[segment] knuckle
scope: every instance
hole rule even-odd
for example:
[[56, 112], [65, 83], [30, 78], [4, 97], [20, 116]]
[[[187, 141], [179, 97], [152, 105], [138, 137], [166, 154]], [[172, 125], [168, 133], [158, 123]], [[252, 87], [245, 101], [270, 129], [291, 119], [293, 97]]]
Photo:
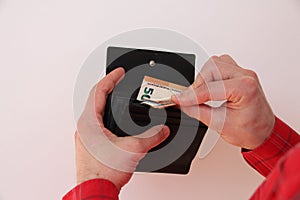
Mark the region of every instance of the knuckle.
[[[208, 88], [207, 84], [203, 84], [201, 88], [199, 88], [199, 90], [197, 92], [198, 102], [200, 98], [201, 99], [204, 99], [204, 101], [208, 101], [211, 97], [211, 96], [213, 93], [213, 91], [210, 91], [209, 86]], [[202, 103], [201, 100], [200, 102]]]
[[97, 91], [102, 91], [106, 93], [106, 92], [110, 90], [110, 85], [109, 87], [110, 83], [109, 84], [110, 80], [107, 81], [103, 81], [98, 84], [96, 88]]
[[79, 143], [81, 143], [81, 140], [78, 132], [76, 131], [74, 135], [74, 140], [76, 145]]
[[196, 78], [192, 85], [195, 89], [196, 88], [200, 86], [205, 83], [205, 80], [202, 74], [200, 73], [198, 73]]
[[228, 59], [233, 60], [231, 56], [228, 54], [223, 54], [219, 57], [222, 59]]
[[142, 152], [144, 150], [145, 146], [142, 141], [144, 139], [132, 138], [134, 139], [130, 142], [130, 146], [133, 146], [136, 150], [138, 152]]
[[224, 54], [220, 56], [220, 60], [225, 63], [232, 65], [238, 66], [238, 65], [234, 59], [228, 54]]
[[217, 56], [211, 56], [209, 60], [213, 62], [217, 62], [219, 59], [219, 57]]
[[74, 134], [74, 140], [76, 141], [78, 138], [78, 134], [77, 130]]
[[247, 69], [246, 71], [247, 75], [255, 79], [256, 80], [258, 80], [258, 76], [254, 71], [250, 70]]
[[245, 91], [249, 92], [254, 93], [257, 91], [258, 87], [258, 83], [256, 79], [250, 76], [245, 76], [241, 78], [241, 85], [244, 90]]

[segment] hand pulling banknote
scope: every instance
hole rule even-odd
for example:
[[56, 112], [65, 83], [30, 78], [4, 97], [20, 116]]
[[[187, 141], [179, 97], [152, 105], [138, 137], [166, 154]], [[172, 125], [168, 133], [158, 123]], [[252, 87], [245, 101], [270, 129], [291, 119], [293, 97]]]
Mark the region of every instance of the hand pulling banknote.
[[186, 87], [158, 79], [148, 76], [144, 76], [144, 78], [137, 97], [137, 100], [142, 101], [142, 104], [145, 104], [160, 109], [175, 105], [177, 105], [171, 101], [171, 96], [174, 95], [178, 94], [185, 89], [186, 89]]

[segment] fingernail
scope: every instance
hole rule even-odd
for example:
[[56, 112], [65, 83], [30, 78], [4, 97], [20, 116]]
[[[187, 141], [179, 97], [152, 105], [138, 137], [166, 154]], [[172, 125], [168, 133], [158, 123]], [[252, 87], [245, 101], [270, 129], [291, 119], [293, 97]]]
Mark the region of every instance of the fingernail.
[[180, 93], [176, 95], [176, 98], [178, 102], [184, 100], [189, 93], [190, 92], [189, 89], [185, 89], [187, 90], [184, 90]]
[[177, 96], [179, 95], [172, 95], [171, 97], [171, 101], [176, 104], [180, 103], [179, 102]]

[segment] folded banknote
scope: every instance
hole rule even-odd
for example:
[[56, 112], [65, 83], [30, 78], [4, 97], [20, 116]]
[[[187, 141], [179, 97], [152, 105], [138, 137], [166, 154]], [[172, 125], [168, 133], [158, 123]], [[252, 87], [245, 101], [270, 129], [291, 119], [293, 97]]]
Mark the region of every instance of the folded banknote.
[[178, 94], [183, 91], [187, 87], [172, 83], [158, 79], [148, 76], [144, 76], [144, 78], [139, 91], [137, 98], [137, 100], [141, 101], [142, 104], [145, 104], [159, 109], [164, 108], [171, 106], [176, 105], [175, 103], [171, 101], [172, 94], [173, 95], [174, 95]]

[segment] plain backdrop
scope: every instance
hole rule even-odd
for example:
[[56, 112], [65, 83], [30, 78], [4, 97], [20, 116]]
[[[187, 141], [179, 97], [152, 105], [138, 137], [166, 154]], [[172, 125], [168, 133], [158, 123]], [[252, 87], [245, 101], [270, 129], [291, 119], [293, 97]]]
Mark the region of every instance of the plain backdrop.
[[[293, 128], [300, 131], [299, 115], [300, 111], [299, 77], [300, 69], [299, 63], [300, 41], [300, 0], [251, 0], [193, 0], [178, 1], [170, 0], [133, 1], [71, 0], [0, 0], [0, 122], [1, 128], [0, 137], [0, 200], [13, 200], [17, 199], [32, 200], [42, 199], [47, 200], [59, 199], [75, 185], [74, 147], [73, 136], [75, 129], [75, 124], [73, 119], [72, 102], [73, 89], [77, 75], [83, 62], [96, 47], [111, 37], [122, 32], [142, 27], [159, 27], [177, 31], [193, 39], [205, 48], [210, 55], [226, 53], [231, 54], [241, 66], [255, 70], [258, 74], [267, 97], [275, 113]], [[120, 199], [140, 200], [193, 199], [247, 199], [264, 179], [247, 165], [240, 154], [240, 149], [229, 145], [220, 140], [209, 156], [203, 160], [195, 158], [190, 174], [186, 176], [147, 174], [134, 176], [130, 182], [121, 192]]]

